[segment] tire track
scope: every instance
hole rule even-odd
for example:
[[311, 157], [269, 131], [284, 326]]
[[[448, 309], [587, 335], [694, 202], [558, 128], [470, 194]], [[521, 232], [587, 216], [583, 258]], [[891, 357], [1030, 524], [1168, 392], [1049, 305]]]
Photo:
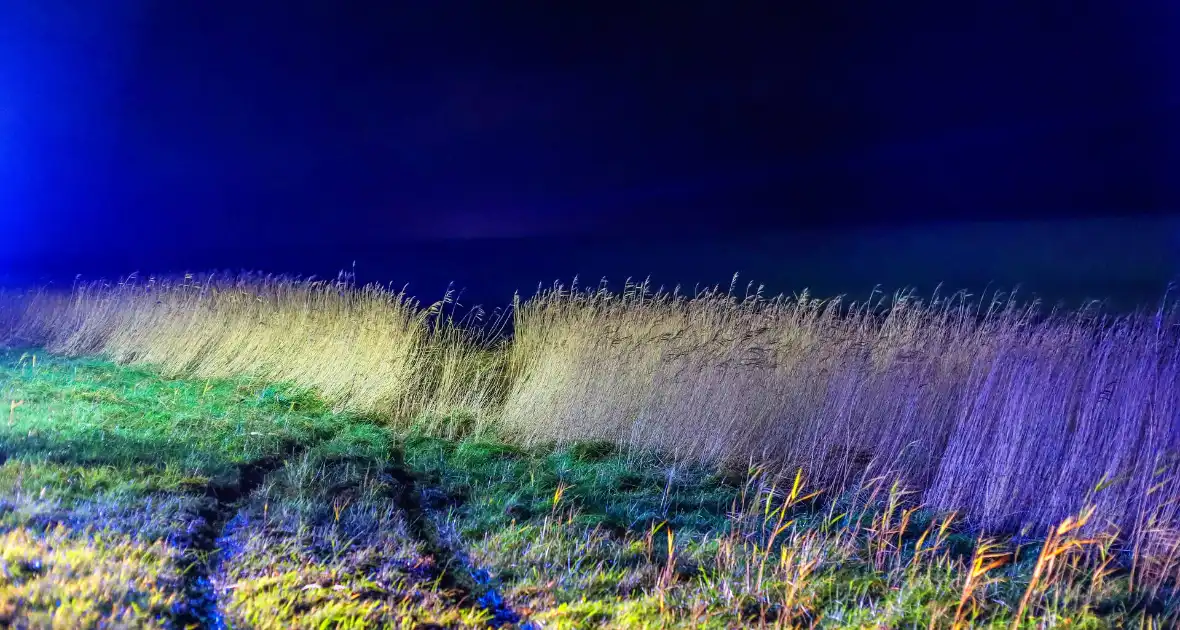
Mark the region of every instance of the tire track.
[[476, 567], [464, 549], [457, 535], [447, 532], [442, 525], [441, 509], [453, 503], [453, 499], [433, 484], [426, 485], [407, 467], [401, 450], [395, 450], [390, 455], [387, 473], [397, 481], [401, 492], [397, 500], [405, 512], [409, 532], [435, 560], [428, 577], [437, 581], [445, 589], [455, 594], [455, 604], [484, 610], [491, 614], [490, 627], [495, 628], [508, 625], [526, 629], [535, 627], [512, 608], [495, 587], [493, 577], [487, 570]]
[[184, 601], [173, 612], [172, 627], [217, 630], [228, 628], [219, 604], [217, 591], [211, 577], [223, 559], [223, 538], [228, 525], [240, 510], [242, 502], [271, 474], [305, 451], [305, 446], [292, 445], [286, 456], [273, 456], [238, 466], [237, 481], [231, 484], [209, 484], [204, 489], [205, 501], [198, 513], [201, 525], [190, 533], [182, 568]]

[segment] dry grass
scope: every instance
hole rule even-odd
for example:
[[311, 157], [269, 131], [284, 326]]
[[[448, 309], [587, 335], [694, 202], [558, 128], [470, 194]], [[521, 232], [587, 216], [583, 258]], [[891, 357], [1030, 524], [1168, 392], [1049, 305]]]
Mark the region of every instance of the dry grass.
[[399, 424], [435, 417], [491, 417], [499, 402], [486, 397], [501, 391], [497, 354], [487, 351], [478, 339], [444, 316], [451, 296], [426, 308], [403, 293], [376, 286], [355, 287], [346, 275], [334, 281], [303, 281], [280, 277], [249, 275], [234, 277], [212, 275], [171, 280], [129, 278], [121, 283], [79, 285], [71, 292], [41, 291], [25, 295], [8, 307], [19, 312], [6, 314], [14, 342], [35, 344], [62, 355], [103, 355], [120, 362], [152, 364], [166, 374], [206, 378], [249, 376], [266, 382], [287, 383], [313, 390], [341, 411], [380, 416]]
[[898, 474], [934, 509], [962, 509], [977, 524], [995, 528], [1050, 527], [1094, 501], [1100, 519], [1130, 530], [1148, 520], [1176, 523], [1177, 469], [1173, 456], [1180, 448], [1180, 347], [1175, 330], [1176, 311], [1103, 318], [1093, 311], [1040, 313], [1011, 299], [973, 300], [963, 293], [922, 302], [906, 294], [855, 304], [800, 298], [767, 300], [716, 290], [691, 297], [650, 291], [638, 284], [619, 294], [601, 290], [550, 291], [519, 307], [510, 360], [514, 376], [502, 419], [509, 432], [533, 440], [603, 439], [710, 460], [751, 457], [805, 466], [813, 478], [843, 486], [867, 474]]
[[622, 292], [556, 288], [516, 306], [513, 342], [495, 347], [443, 315], [447, 300], [425, 308], [402, 293], [379, 287], [356, 287], [345, 277], [323, 283], [262, 276], [222, 277], [78, 286], [71, 292], [35, 292], [10, 301], [4, 314], [12, 340], [71, 355], [100, 354], [122, 361], [154, 364], [168, 373], [205, 377], [247, 375], [311, 388], [342, 410], [387, 418], [397, 426], [426, 421], [437, 432], [465, 433], [485, 425], [523, 443], [599, 439], [709, 461], [760, 459], [803, 468], [824, 486], [848, 485], [877, 474], [897, 475], [934, 510], [958, 509], [979, 526], [1009, 529], [1029, 526], [1043, 531], [1093, 503], [1095, 522], [1131, 531], [1163, 531], [1180, 523], [1174, 497], [1180, 496], [1175, 455], [1180, 447], [1180, 355], [1174, 310], [1112, 318], [1090, 310], [1045, 313], [1009, 298], [982, 300], [959, 294], [922, 301], [905, 294], [852, 304], [803, 297], [770, 299], [717, 289], [693, 296], [649, 291], [647, 285], [630, 285]]

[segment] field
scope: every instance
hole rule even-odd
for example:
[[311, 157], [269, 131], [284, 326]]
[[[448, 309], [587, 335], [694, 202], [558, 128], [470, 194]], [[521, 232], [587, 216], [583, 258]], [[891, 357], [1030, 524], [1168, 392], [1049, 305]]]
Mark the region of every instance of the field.
[[1180, 447], [1180, 314], [1171, 309], [1112, 318], [1096, 308], [1051, 313], [1009, 298], [888, 296], [858, 304], [800, 298], [763, 299], [756, 291], [654, 292], [635, 284], [620, 291], [558, 287], [516, 304], [509, 315], [452, 317], [449, 301], [424, 306], [384, 288], [256, 276], [139, 280], [3, 295], [0, 321], [10, 350], [0, 356], [0, 385], [9, 417], [0, 420], [0, 622], [16, 627], [391, 628], [482, 627], [1167, 628], [1180, 623], [1180, 515], [1176, 455]]

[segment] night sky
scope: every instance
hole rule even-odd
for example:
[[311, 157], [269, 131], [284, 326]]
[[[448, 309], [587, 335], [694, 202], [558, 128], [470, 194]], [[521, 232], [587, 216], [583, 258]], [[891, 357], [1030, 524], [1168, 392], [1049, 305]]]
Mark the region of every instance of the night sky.
[[[1118, 246], [1132, 248], [1143, 233], [1165, 258], [1180, 242], [1150, 221], [1178, 210], [1180, 152], [1180, 4], [1171, 1], [943, 2], [858, 3], [842, 2], [336, 2], [88, 0], [5, 0], [0, 3], [0, 222], [9, 267], [96, 270], [262, 266], [275, 271], [312, 272], [359, 262], [388, 281], [425, 277], [418, 264], [450, 275], [480, 265], [478, 281], [525, 284], [580, 272], [568, 253], [594, 240], [597, 254], [662, 250], [663, 259], [633, 257], [638, 275], [669, 267], [680, 254], [713, 278], [729, 276], [736, 260], [772, 275], [800, 258], [775, 260], [779, 246], [765, 245], [703, 270], [693, 248], [741, 251], [743, 242], [773, 234], [842, 244], [867, 229], [955, 230], [954, 224], [1139, 216]], [[1155, 284], [1180, 257], [1172, 256], [1136, 277], [1136, 282]], [[856, 281], [877, 265], [865, 260]]]

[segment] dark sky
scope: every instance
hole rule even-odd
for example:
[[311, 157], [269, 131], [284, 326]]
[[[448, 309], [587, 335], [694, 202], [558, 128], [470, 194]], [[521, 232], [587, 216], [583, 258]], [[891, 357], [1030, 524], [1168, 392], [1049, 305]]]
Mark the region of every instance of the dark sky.
[[9, 235], [8, 258], [36, 253], [195, 252], [320, 248], [346, 260], [351, 249], [394, 247], [402, 241], [575, 234], [756, 233], [797, 228], [973, 219], [1038, 218], [1165, 213], [1177, 209], [1180, 129], [1180, 10], [1172, 0], [972, 2], [343, 2], [139, 0], [3, 0], [0, 13], [0, 225]]

